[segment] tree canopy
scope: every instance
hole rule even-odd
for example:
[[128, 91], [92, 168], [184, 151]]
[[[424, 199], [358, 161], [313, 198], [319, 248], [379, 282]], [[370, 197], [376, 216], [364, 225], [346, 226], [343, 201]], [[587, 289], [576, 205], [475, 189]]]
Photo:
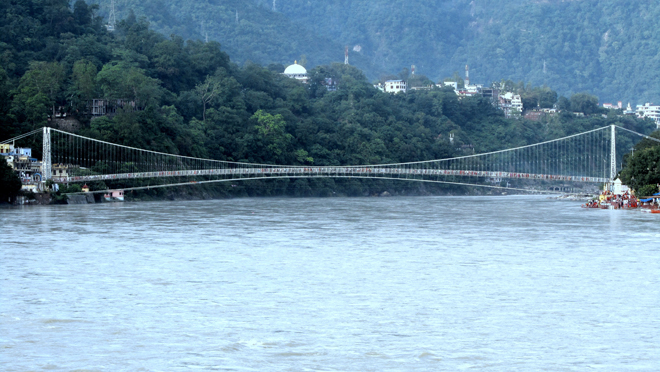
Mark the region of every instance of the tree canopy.
[[17, 174], [9, 165], [6, 161], [0, 161], [0, 203], [9, 203], [13, 202], [14, 198], [19, 194], [22, 185], [20, 179]]
[[[642, 196], [649, 196], [659, 191], [660, 179], [660, 143], [649, 139], [644, 139], [636, 145], [633, 151], [625, 156], [626, 165], [621, 171], [619, 175], [623, 183], [638, 191], [637, 195]], [[660, 140], [660, 131], [656, 131], [650, 136], [656, 139]]]

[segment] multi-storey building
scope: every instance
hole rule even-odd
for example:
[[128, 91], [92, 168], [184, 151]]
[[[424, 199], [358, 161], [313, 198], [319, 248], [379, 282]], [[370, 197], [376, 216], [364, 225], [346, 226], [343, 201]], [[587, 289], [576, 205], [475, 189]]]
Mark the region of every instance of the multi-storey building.
[[406, 86], [406, 82], [402, 80], [387, 80], [384, 85], [384, 91], [388, 93], [394, 93], [403, 92], [405, 93], [407, 89]]
[[660, 128], [660, 105], [654, 105], [650, 103], [647, 103], [643, 105], [637, 105], [636, 110], [637, 117], [642, 118], [650, 118], [655, 121], [658, 128]]
[[515, 94], [511, 92], [509, 92], [499, 96], [499, 108], [503, 110], [506, 117], [511, 117], [514, 112], [523, 113], [523, 104], [520, 95]]

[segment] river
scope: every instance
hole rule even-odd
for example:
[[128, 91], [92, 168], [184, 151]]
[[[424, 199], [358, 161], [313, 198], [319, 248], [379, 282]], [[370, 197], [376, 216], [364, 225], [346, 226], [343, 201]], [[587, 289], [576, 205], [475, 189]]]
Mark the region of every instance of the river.
[[21, 207], [0, 210], [0, 371], [452, 371], [468, 369], [483, 371], [657, 371], [660, 365], [660, 215], [634, 211], [581, 209], [579, 203], [529, 196], [500, 197], [427, 197], [298, 199], [276, 198]]

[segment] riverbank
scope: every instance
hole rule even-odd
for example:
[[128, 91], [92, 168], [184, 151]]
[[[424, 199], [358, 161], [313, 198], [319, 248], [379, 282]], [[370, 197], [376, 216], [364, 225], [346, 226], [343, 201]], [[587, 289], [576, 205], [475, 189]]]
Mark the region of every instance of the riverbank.
[[[254, 197], [289, 197], [293, 198], [306, 197], [330, 198], [341, 197], [384, 197], [435, 196], [484, 196], [529, 195], [539, 194], [538, 189], [553, 189], [557, 188], [535, 182], [521, 182], [511, 185], [512, 188], [501, 188], [496, 185], [488, 185], [476, 186], [456, 184], [432, 183], [375, 179], [329, 179], [313, 178], [306, 179], [253, 180], [249, 181], [199, 184], [169, 187], [162, 187], [155, 185], [151, 188], [131, 190], [132, 185], [121, 183], [102, 186], [114, 190], [125, 190], [123, 197], [126, 202], [232, 199]], [[106, 191], [98, 189], [89, 193], [74, 193], [70, 194], [52, 193], [31, 194], [33, 199], [25, 200], [18, 204], [30, 205], [107, 203], [103, 195]], [[597, 192], [597, 188], [579, 184], [561, 185], [565, 192], [582, 190], [579, 196], [567, 194], [555, 198], [583, 200]], [[59, 189], [65, 190], [66, 186]]]
[[[297, 196], [284, 194], [254, 195], [241, 193], [237, 195], [220, 192], [211, 192], [207, 190], [195, 191], [169, 191], [157, 193], [126, 191], [124, 200], [107, 200], [100, 193], [82, 193], [63, 195], [53, 195], [49, 193], [35, 193], [33, 198], [21, 197], [12, 205], [43, 205], [66, 204], [91, 204], [125, 202], [177, 201], [210, 200], [216, 200], [240, 198], [259, 198], [270, 197], [279, 198], [283, 197], [296, 198], [330, 198], [353, 197], [396, 197], [461, 196], [500, 196], [534, 194], [534, 192], [515, 192], [493, 189], [480, 192], [457, 193], [453, 192], [433, 192], [426, 190], [418, 190], [413, 192], [389, 191], [366, 193], [358, 195], [333, 192], [320, 195], [311, 195]], [[12, 204], [5, 203], [9, 208]]]

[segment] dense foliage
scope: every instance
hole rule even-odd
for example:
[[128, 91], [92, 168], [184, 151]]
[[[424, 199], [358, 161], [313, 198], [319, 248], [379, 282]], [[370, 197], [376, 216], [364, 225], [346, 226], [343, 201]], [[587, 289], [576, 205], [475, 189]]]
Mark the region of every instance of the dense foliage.
[[[132, 14], [119, 22], [114, 32], [108, 32], [94, 7], [79, 0], [69, 9], [66, 0], [3, 2], [2, 25], [14, 24], [19, 30], [21, 21], [32, 24], [26, 35], [7, 26], [1, 35], [4, 60], [0, 60], [0, 138], [7, 138], [46, 125], [57, 126], [62, 123], [52, 113], [66, 114], [80, 122], [76, 130], [81, 134], [115, 143], [189, 156], [246, 162], [303, 165], [350, 165], [418, 161], [513, 147], [613, 124], [646, 133], [654, 127], [653, 123], [611, 113], [607, 117], [595, 104], [595, 97], [583, 93], [564, 99], [548, 88], [504, 82], [530, 102], [547, 108], [556, 103], [568, 107], [564, 113], [534, 121], [517, 118], [509, 119], [487, 99], [476, 97], [459, 99], [452, 90], [435, 88], [394, 95], [381, 92], [355, 67], [342, 64], [321, 65], [309, 70], [309, 85], [284, 77], [279, 67], [266, 68], [253, 63], [233, 64], [217, 42], [187, 41], [176, 35], [166, 37], [152, 30], [147, 21]], [[135, 103], [118, 109], [116, 115], [90, 117], [90, 101], [94, 98]], [[333, 180], [315, 181], [297, 180], [295, 195], [308, 195], [321, 182], [324, 189], [333, 189]], [[346, 181], [344, 187], [363, 192], [358, 181]], [[327, 90], [326, 78], [336, 82], [337, 91]], [[568, 111], [582, 111], [587, 116], [577, 117]]]
[[634, 151], [625, 156], [626, 165], [620, 173], [620, 177], [623, 183], [638, 191], [637, 196], [650, 196], [660, 191], [660, 142], [656, 141], [660, 139], [660, 131], [656, 131], [650, 136], [657, 140], [645, 139], [636, 145]]
[[21, 188], [21, 182], [16, 172], [14, 172], [7, 162], [0, 161], [0, 203], [11, 203], [20, 192]]
[[[660, 18], [660, 3], [638, 0], [623, 2], [611, 0], [558, 1], [506, 0], [393, 0], [381, 1], [359, 0], [278, 0], [273, 12], [273, 0], [116, 0], [118, 13], [126, 16], [131, 8], [139, 15], [146, 15], [158, 30], [168, 35], [173, 32], [192, 38], [208, 37], [222, 43], [238, 62], [250, 60], [260, 63], [288, 63], [304, 53], [312, 66], [342, 60], [344, 45], [351, 46], [351, 63], [363, 69], [371, 80], [416, 65], [419, 72], [436, 81], [463, 71], [466, 64], [470, 64], [472, 81], [488, 84], [504, 78], [552, 87], [563, 95], [589, 91], [604, 102], [620, 100], [634, 104], [657, 101], [660, 61], [657, 57], [660, 40], [657, 23]], [[103, 15], [108, 13], [109, 1], [102, 3]], [[361, 47], [359, 52], [352, 49], [357, 44]]]

